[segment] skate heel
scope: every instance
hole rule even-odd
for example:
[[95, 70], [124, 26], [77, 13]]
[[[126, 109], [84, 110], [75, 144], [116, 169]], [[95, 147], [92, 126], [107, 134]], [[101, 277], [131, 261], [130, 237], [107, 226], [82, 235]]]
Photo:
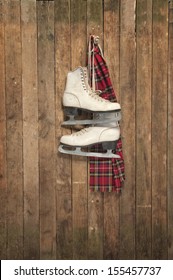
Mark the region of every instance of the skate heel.
[[120, 155], [118, 155], [115, 153], [117, 142], [119, 140], [115, 140], [115, 141], [106, 142], [102, 143], [102, 146], [103, 148], [106, 152], [104, 156], [104, 157], [111, 158], [115, 158], [120, 159]]
[[65, 107], [64, 109], [65, 115], [70, 116], [68, 117], [73, 116], [77, 116], [78, 114], [78, 108], [74, 107]]
[[108, 142], [103, 142], [102, 145], [103, 149], [109, 151], [115, 150], [116, 148], [117, 141], [112, 141]]
[[74, 107], [65, 107], [64, 109], [64, 113], [67, 118], [67, 120], [62, 123], [62, 127], [64, 125], [70, 125], [74, 123], [75, 123], [75, 118], [78, 114], [78, 108]]
[[75, 107], [65, 107], [64, 110], [65, 117], [68, 119], [61, 124], [62, 126], [77, 125], [93, 124], [92, 119], [86, 119], [92, 116], [88, 116], [88, 112], [86, 111], [83, 112], [83, 109]]

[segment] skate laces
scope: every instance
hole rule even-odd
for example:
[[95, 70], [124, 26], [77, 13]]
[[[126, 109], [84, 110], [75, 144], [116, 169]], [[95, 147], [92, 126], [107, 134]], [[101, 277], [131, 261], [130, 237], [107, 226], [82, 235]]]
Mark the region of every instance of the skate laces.
[[76, 136], [80, 136], [84, 134], [90, 130], [90, 127], [85, 127], [87, 128], [84, 128], [77, 132], [71, 135]]
[[106, 100], [99, 96], [99, 94], [102, 92], [99, 90], [91, 89], [90, 85], [88, 84], [88, 80], [87, 69], [83, 68], [82, 67], [83, 71], [81, 69], [81, 78], [82, 84], [84, 89], [89, 91], [89, 95], [97, 101], [102, 102], [108, 102], [110, 101]]
[[100, 102], [109, 103], [110, 101], [104, 99], [98, 95], [98, 93], [93, 90], [91, 90], [91, 92], [89, 94], [91, 97]]
[[100, 52], [100, 55], [104, 58], [102, 49], [99, 43], [99, 36], [91, 35], [90, 36], [88, 47], [88, 72], [89, 82], [90, 86], [92, 83], [92, 89], [95, 91], [97, 84], [95, 77], [95, 69], [94, 65], [95, 55], [95, 47], [96, 45]]
[[82, 67], [83, 71], [81, 71], [81, 78], [82, 84], [84, 88], [84, 89], [89, 91], [89, 95], [96, 100], [102, 102], [108, 102], [110, 101], [106, 100], [99, 96], [99, 94], [102, 92], [99, 90], [95, 90], [95, 87], [93, 90], [88, 83], [88, 80], [87, 69], [83, 68]]
[[83, 71], [81, 71], [81, 76], [82, 84], [84, 88], [85, 89], [90, 91], [91, 90], [90, 86], [88, 82], [88, 78], [87, 69], [86, 68], [82, 68]]

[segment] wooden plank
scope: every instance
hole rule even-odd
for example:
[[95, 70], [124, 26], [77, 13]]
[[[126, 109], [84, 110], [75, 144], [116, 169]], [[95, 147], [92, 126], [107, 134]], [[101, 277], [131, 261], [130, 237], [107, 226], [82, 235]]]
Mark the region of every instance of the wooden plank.
[[[111, 0], [105, 0], [104, 3], [104, 56], [106, 60], [109, 70], [112, 84], [115, 91], [117, 99], [119, 94], [119, 66], [120, 36], [120, 20], [119, 16], [120, 12], [120, 1], [118, 0], [115, 1]], [[119, 213], [119, 195], [112, 193], [105, 193], [104, 196], [104, 259], [118, 259], [119, 257]]]
[[1, 260], [6, 259], [6, 249], [7, 244], [6, 239], [6, 215], [7, 193], [7, 184], [6, 163], [6, 117], [5, 96], [5, 70], [4, 49], [5, 42], [4, 25], [4, 8], [3, 1], [0, 1], [0, 78], [1, 76], [0, 83], [0, 202], [1, 200], [0, 207], [0, 258]]
[[[71, 174], [71, 157], [68, 155], [63, 155], [57, 152], [56, 165], [56, 189], [57, 211], [57, 259], [73, 259], [73, 243], [72, 220], [72, 203]], [[70, 4], [70, 0], [61, 0], [55, 2], [55, 48], [56, 70], [56, 139], [58, 139], [58, 145], [61, 136], [65, 134], [70, 133], [69, 129], [61, 128], [61, 124], [64, 118], [62, 104], [62, 98], [65, 86], [67, 72], [70, 70]]]
[[7, 169], [8, 191], [7, 216], [8, 217], [7, 224], [8, 238], [7, 259], [23, 259], [23, 146], [22, 139], [23, 135], [22, 128], [23, 128], [22, 123], [23, 116], [22, 115], [22, 94], [21, 75], [22, 71], [21, 58], [21, 41], [20, 10], [20, 1], [4, 2], [5, 8], [5, 57], [6, 69], [5, 73], [6, 85], [6, 98], [7, 142]]
[[120, 28], [121, 32], [120, 41], [120, 90], [122, 114], [123, 117], [121, 123], [122, 138], [124, 154], [126, 179], [121, 198], [120, 205], [120, 259], [135, 259], [135, 98], [136, 92], [135, 88], [136, 80], [136, 53], [135, 30], [135, 16], [136, 0], [121, 0], [120, 23]]
[[55, 180], [55, 156], [56, 152], [55, 129], [55, 113], [54, 68], [54, 2], [38, 2], [37, 5], [38, 29], [38, 85], [39, 129], [39, 143], [40, 185], [40, 259], [56, 259], [56, 203]]
[[167, 158], [166, 159], [167, 147], [167, 74], [167, 70], [168, 32], [167, 14], [168, 6], [167, 1], [158, 0], [153, 2], [153, 83], [152, 106], [152, 253], [153, 259], [167, 259], [167, 215], [166, 211], [167, 205], [167, 189], [166, 174], [167, 168], [166, 164]]
[[[104, 240], [103, 239], [104, 221], [103, 216], [104, 218], [103, 197], [103, 193], [96, 192], [94, 193], [89, 191], [88, 194], [88, 259], [103, 259], [103, 245]], [[98, 0], [94, 1], [91, 0], [87, 1], [87, 31], [88, 39], [90, 34], [101, 37], [100, 38], [100, 43], [103, 48], [103, 4], [101, 0]]]
[[151, 98], [152, 76], [152, 0], [138, 0], [137, 3], [137, 84], [136, 107], [136, 259], [151, 259], [151, 222], [152, 224], [151, 215]]
[[[88, 231], [87, 208], [87, 196], [88, 190], [87, 185], [87, 159], [83, 157], [77, 157], [73, 156], [72, 159], [72, 187], [73, 209], [73, 259], [87, 259], [87, 243]], [[86, 63], [86, 48], [87, 44], [86, 31], [86, 23], [87, 5], [86, 1], [72, 0], [71, 3], [71, 68], [74, 69], [80, 65], [85, 67]]]
[[168, 56], [169, 54], [168, 61], [168, 112], [168, 259], [172, 260], [173, 258], [173, 212], [172, 208], [173, 194], [173, 179], [172, 181], [173, 175], [173, 111], [172, 107], [173, 101], [173, 81], [172, 77], [173, 69], [173, 54], [172, 50], [173, 46], [173, 1], [170, 1], [169, 8], [169, 49]]
[[104, 53], [105, 57], [109, 70], [112, 84], [118, 100], [120, 103], [119, 90], [119, 81], [120, 75], [119, 71], [120, 65], [120, 59], [119, 55], [120, 49], [120, 0], [105, 0], [104, 3]]
[[104, 196], [104, 259], [112, 260], [119, 259], [120, 245], [120, 236], [119, 238], [120, 232], [119, 215], [120, 211], [119, 206], [119, 200], [120, 196], [119, 194], [111, 193], [105, 193]]
[[104, 247], [103, 240], [103, 233], [104, 235], [103, 227], [104, 219], [103, 212], [103, 193], [89, 193], [88, 206], [88, 259], [103, 259], [103, 245]]
[[92, 0], [88, 0], [87, 3], [87, 34], [90, 35], [95, 35], [100, 37], [100, 43], [103, 43], [103, 4], [101, 0], [97, 0], [93, 1]]
[[38, 156], [38, 106], [37, 83], [37, 33], [36, 10], [36, 4], [35, 0], [31, 0], [29, 1], [25, 0], [21, 2], [22, 35], [22, 81], [23, 103], [23, 157], [24, 179], [24, 259], [39, 259], [39, 250], [40, 252], [39, 243], [39, 179]]

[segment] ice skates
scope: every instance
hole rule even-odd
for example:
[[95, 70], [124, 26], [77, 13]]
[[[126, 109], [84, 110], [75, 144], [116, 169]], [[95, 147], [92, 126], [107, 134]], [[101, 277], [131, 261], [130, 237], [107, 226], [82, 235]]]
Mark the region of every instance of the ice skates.
[[[74, 155], [85, 156], [93, 157], [116, 158], [120, 158], [120, 156], [115, 154], [112, 150], [115, 150], [116, 145], [116, 141], [119, 139], [120, 135], [120, 130], [119, 126], [115, 127], [95, 127], [91, 126], [93, 127], [88, 127], [70, 135], [66, 135], [61, 137], [60, 141], [60, 145], [58, 150], [62, 153]], [[95, 144], [102, 144], [102, 146], [105, 152], [100, 153], [98, 152], [94, 152], [90, 151], [90, 148]]]
[[[121, 120], [121, 108], [119, 103], [115, 102], [111, 102], [100, 97], [99, 95], [99, 91], [94, 91], [89, 87], [88, 81], [87, 68], [83, 67], [79, 67], [74, 70], [68, 73], [67, 78], [66, 85], [63, 97], [63, 103], [65, 115], [69, 118], [61, 124], [63, 125], [83, 125], [105, 124], [110, 122], [110, 117], [109, 115], [111, 112], [112, 120], [117, 121]], [[81, 112], [90, 112], [92, 116], [91, 119], [77, 119]], [[96, 115], [100, 114], [99, 119]]]
[[[111, 102], [99, 96], [99, 91], [92, 90], [89, 85], [88, 82], [87, 68], [83, 67], [79, 67], [74, 70], [68, 73], [67, 78], [66, 85], [63, 97], [63, 104], [65, 113], [69, 118], [67, 121], [63, 122], [63, 125], [93, 125], [70, 135], [65, 135], [61, 137], [60, 141], [60, 145], [58, 149], [60, 153], [75, 155], [91, 157], [114, 158], [120, 158], [120, 156], [115, 154], [116, 143], [120, 136], [119, 120], [121, 119], [121, 111], [120, 104], [115, 102]], [[80, 112], [89, 112], [92, 117], [91, 119], [77, 119]], [[102, 144], [100, 145], [102, 147], [101, 152], [93, 150], [92, 147], [96, 144]]]

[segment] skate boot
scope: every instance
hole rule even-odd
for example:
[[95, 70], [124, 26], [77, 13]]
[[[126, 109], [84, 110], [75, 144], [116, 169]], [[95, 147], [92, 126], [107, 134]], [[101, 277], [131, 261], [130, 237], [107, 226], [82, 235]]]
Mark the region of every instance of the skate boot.
[[[85, 128], [77, 132], [70, 135], [65, 135], [61, 137], [60, 141], [59, 152], [67, 154], [83, 156], [92, 157], [116, 158], [120, 158], [120, 156], [113, 153], [113, 150], [115, 150], [116, 143], [120, 136], [120, 130], [119, 126], [115, 127], [105, 127], [99, 126], [101, 127], [91, 127]], [[102, 144], [102, 145], [104, 152], [100, 153], [96, 152], [92, 152], [90, 151], [91, 147], [96, 144]]]
[[[99, 96], [98, 91], [93, 91], [90, 87], [88, 83], [87, 68], [78, 67], [75, 70], [68, 73], [67, 78], [66, 85], [63, 97], [63, 104], [65, 113], [69, 118], [68, 120], [62, 123], [62, 125], [91, 124], [107, 123], [108, 121], [105, 116], [109, 113], [114, 113], [114, 118], [118, 122], [121, 118], [121, 109], [120, 104], [115, 102], [111, 102]], [[92, 114], [92, 119], [78, 120], [74, 118], [80, 115], [80, 111], [91, 112]], [[95, 114], [100, 113], [104, 116], [100, 119], [95, 118]]]

